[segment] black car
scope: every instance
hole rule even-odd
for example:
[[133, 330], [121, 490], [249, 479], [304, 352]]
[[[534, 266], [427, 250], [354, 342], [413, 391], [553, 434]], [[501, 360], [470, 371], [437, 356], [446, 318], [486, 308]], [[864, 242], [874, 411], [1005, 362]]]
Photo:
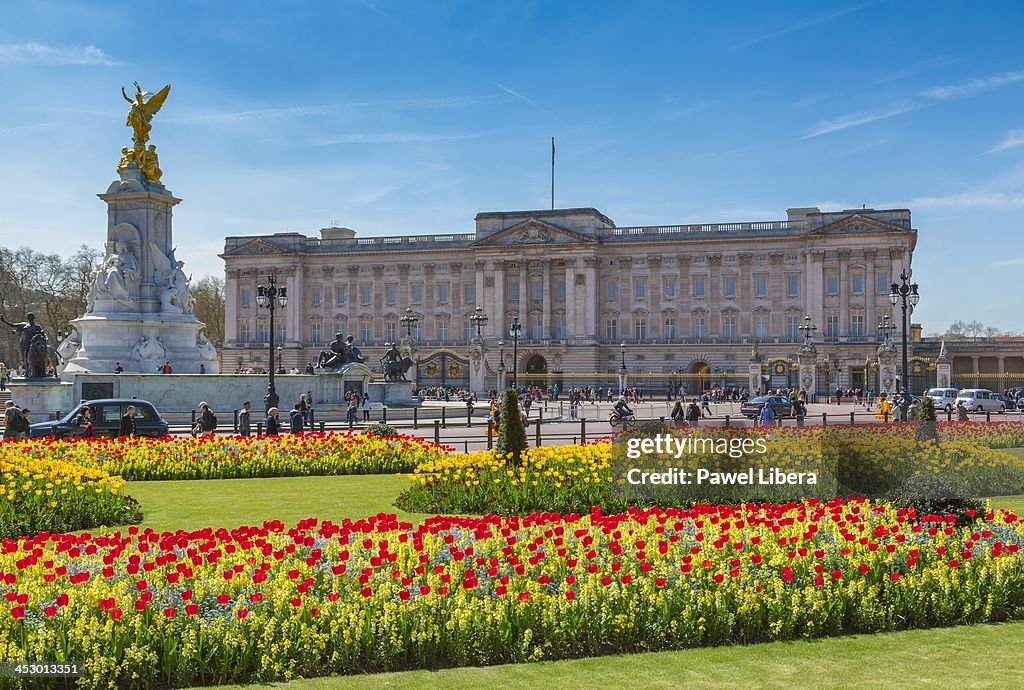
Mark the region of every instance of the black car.
[[121, 418], [129, 406], [135, 406], [136, 436], [162, 437], [168, 434], [168, 424], [150, 402], [134, 399], [100, 399], [81, 402], [72, 412], [59, 420], [35, 423], [30, 425], [30, 437], [44, 437], [53, 436], [60, 438], [77, 435], [79, 431], [76, 426], [76, 421], [81, 410], [85, 407], [91, 408], [95, 436], [115, 437], [119, 434]]
[[992, 397], [1000, 402], [1004, 407], [1006, 411], [1017, 409], [1018, 405], [1015, 399], [1006, 394], [999, 393], [995, 393]]
[[792, 416], [793, 406], [790, 400], [784, 396], [761, 396], [753, 398], [743, 404], [740, 411], [745, 416], [751, 419], [758, 419], [762, 409], [766, 404], [771, 406], [777, 418]]

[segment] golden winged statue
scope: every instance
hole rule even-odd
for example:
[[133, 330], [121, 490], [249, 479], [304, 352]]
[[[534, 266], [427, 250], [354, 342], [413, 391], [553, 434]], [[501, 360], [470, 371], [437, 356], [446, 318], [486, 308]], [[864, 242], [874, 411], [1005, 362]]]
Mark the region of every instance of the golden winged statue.
[[133, 128], [133, 136], [134, 148], [144, 148], [146, 143], [149, 139], [150, 125], [152, 118], [161, 108], [169, 93], [171, 85], [169, 84], [155, 94], [143, 91], [137, 80], [134, 84], [136, 91], [134, 98], [129, 98], [122, 85], [122, 94], [124, 98], [131, 106], [127, 119], [126, 126]]

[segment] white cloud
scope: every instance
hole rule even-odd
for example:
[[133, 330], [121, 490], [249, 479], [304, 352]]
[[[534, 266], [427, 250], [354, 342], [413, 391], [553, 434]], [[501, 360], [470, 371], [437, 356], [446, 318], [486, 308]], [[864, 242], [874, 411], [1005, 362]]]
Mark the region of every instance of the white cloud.
[[55, 66], [60, 65], [96, 65], [111, 66], [119, 64], [102, 50], [92, 45], [78, 46], [53, 46], [36, 42], [17, 44], [0, 44], [0, 62], [21, 63], [30, 63]]
[[1016, 258], [994, 262], [992, 266], [997, 268], [1001, 267], [1024, 266], [1024, 257], [1016, 257]]
[[998, 210], [1024, 208], [1024, 195], [1016, 195], [999, 192], [963, 192], [943, 196], [923, 197], [916, 198], [898, 205], [912, 209], [925, 208], [957, 208], [961, 209], [984, 208]]
[[1016, 71], [983, 78], [975, 78], [961, 84], [933, 87], [925, 90], [922, 95], [935, 100], [941, 100], [972, 95], [979, 92], [1001, 88], [1024, 79], [1024, 72]]
[[760, 36], [737, 45], [728, 50], [739, 50], [766, 41], [821, 24], [862, 9], [873, 3], [866, 3], [841, 9], [830, 13], [807, 18], [800, 20], [789, 26], [773, 32]]
[[910, 102], [904, 102], [879, 110], [849, 114], [826, 120], [819, 121], [810, 132], [801, 138], [807, 139], [889, 118], [919, 109], [924, 106]]
[[990, 148], [988, 153], [994, 153], [1018, 147], [1024, 144], [1024, 129], [1016, 129], [1008, 132], [1002, 141]]

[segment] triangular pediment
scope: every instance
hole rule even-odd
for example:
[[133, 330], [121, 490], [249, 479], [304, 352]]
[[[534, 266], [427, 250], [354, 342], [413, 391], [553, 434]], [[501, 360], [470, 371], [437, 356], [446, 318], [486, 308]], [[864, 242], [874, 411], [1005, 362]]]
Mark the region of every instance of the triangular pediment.
[[563, 245], [584, 243], [589, 244], [597, 243], [597, 239], [537, 219], [532, 218], [495, 233], [473, 243], [476, 247], [518, 245], [553, 244]]
[[256, 255], [279, 254], [294, 254], [295, 252], [265, 239], [257, 238], [239, 246], [223, 254], [223, 257], [241, 255]]
[[852, 215], [814, 230], [809, 234], [813, 235], [886, 232], [906, 232], [906, 228], [856, 213]]

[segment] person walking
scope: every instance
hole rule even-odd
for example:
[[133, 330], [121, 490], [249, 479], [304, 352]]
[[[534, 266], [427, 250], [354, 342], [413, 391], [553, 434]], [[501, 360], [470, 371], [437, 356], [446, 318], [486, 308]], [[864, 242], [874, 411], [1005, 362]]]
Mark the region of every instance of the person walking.
[[366, 423], [370, 422], [370, 414], [371, 406], [370, 397], [368, 392], [364, 392], [361, 404], [362, 416], [362, 420]]
[[118, 437], [134, 437], [136, 432], [136, 424], [134, 416], [135, 412], [135, 408], [134, 405], [129, 405], [126, 409], [125, 414], [121, 417]]
[[249, 437], [251, 434], [251, 403], [248, 401], [244, 401], [242, 406], [242, 410], [239, 413], [238, 424], [239, 434], [244, 437]]
[[806, 405], [799, 397], [793, 400], [793, 410], [796, 421], [798, 427], [803, 427], [806, 414]]
[[969, 421], [968, 411], [965, 406], [963, 400], [957, 400], [956, 404], [957, 420], [959, 422], [965, 422]]
[[672, 420], [675, 426], [679, 427], [685, 425], [685, 414], [682, 405], [682, 401], [676, 400], [670, 414]]
[[691, 427], [698, 427], [701, 416], [701, 412], [696, 399], [691, 399], [685, 413], [687, 421]]
[[774, 426], [776, 416], [774, 410], [770, 404], [766, 403], [761, 409], [758, 419], [759, 426]]
[[27, 421], [21, 409], [17, 407], [13, 401], [8, 400], [5, 405], [5, 411], [4, 416], [5, 424], [4, 428], [3, 439], [8, 440], [20, 440], [25, 437], [28, 432], [28, 426]]
[[302, 412], [302, 406], [301, 402], [296, 402], [290, 413], [289, 426], [289, 432], [292, 434], [302, 434], [304, 429], [304, 422]]
[[280, 432], [279, 409], [276, 407], [271, 407], [267, 412], [267, 416], [265, 421], [266, 433], [267, 436], [277, 436]]
[[359, 401], [359, 396], [353, 393], [349, 399], [349, 404], [347, 414], [347, 419], [349, 430], [353, 430], [354, 425], [357, 421], [357, 417]]

